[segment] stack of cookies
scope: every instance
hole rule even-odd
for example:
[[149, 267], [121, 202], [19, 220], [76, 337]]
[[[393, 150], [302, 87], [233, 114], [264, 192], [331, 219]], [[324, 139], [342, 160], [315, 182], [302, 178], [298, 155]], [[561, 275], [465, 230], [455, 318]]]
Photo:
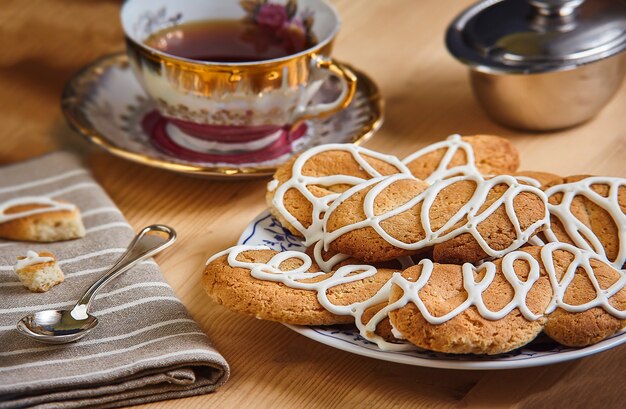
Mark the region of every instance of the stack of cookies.
[[519, 154], [507, 139], [484, 135], [463, 137], [456, 135], [418, 151], [403, 159], [347, 144], [323, 145], [309, 150], [279, 168], [268, 186], [266, 198], [273, 216], [308, 247], [307, 252], [276, 252], [265, 247], [236, 246], [209, 258], [203, 280], [206, 291], [214, 300], [234, 310], [260, 318], [298, 325], [326, 325], [354, 323], [364, 337], [388, 350], [400, 350], [415, 346], [438, 352], [455, 353], [497, 354], [516, 349], [533, 340], [542, 331], [559, 343], [570, 346], [587, 346], [613, 335], [626, 324], [626, 179], [584, 176], [563, 177], [543, 172], [518, 172]]

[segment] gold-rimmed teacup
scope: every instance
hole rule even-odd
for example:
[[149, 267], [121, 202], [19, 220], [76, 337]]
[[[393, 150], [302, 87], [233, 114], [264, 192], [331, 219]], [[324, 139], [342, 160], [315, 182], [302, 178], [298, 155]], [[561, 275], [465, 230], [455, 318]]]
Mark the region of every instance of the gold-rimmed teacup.
[[[153, 99], [160, 114], [187, 136], [199, 139], [192, 145], [202, 152], [203, 142], [208, 149], [225, 144], [232, 144], [239, 151], [259, 148], [280, 130], [307, 119], [324, 117], [340, 111], [350, 103], [356, 88], [356, 77], [348, 68], [330, 57], [331, 47], [341, 25], [335, 9], [324, 0], [246, 0], [242, 1], [220, 0], [129, 0], [122, 6], [121, 17], [126, 37], [127, 51], [135, 74], [148, 95]], [[269, 18], [273, 24], [289, 25], [291, 30], [304, 30], [302, 34], [315, 41], [302, 51], [277, 59], [230, 63], [195, 60], [169, 54], [147, 45], [146, 39], [163, 29], [193, 21], [251, 18]], [[332, 102], [312, 102], [323, 82], [330, 76], [338, 78], [341, 90]], [[270, 15], [281, 8], [290, 8], [290, 19]]]

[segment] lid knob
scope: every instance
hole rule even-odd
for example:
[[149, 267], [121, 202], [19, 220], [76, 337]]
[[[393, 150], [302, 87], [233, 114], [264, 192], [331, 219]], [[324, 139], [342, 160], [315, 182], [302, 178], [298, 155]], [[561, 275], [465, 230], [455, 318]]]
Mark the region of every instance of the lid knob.
[[585, 1], [583, 0], [529, 0], [529, 2], [534, 8], [537, 13], [543, 16], [560, 16], [562, 17], [570, 15]]

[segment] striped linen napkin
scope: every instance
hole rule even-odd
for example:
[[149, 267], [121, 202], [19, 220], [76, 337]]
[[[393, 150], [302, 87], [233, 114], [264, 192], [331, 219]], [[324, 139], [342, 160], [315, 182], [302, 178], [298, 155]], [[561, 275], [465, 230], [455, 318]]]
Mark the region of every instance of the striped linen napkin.
[[[99, 293], [92, 306], [91, 312], [100, 319], [99, 325], [83, 339], [71, 344], [47, 345], [31, 340], [17, 331], [15, 325], [20, 318], [35, 311], [68, 307], [74, 304], [85, 289], [101, 275], [124, 251], [135, 233], [111, 200], [73, 154], [60, 152], [0, 169], [0, 203], [15, 197], [42, 195], [71, 202], [80, 208], [87, 235], [79, 240], [51, 243], [28, 243], [0, 240], [0, 409], [29, 406], [62, 408], [85, 407], [115, 407], [202, 394], [213, 391], [225, 382], [229, 375], [229, 367], [224, 359], [211, 345], [207, 337], [190, 317], [163, 277], [155, 262], [149, 259], [116, 279]], [[66, 280], [46, 293], [32, 293], [22, 286], [13, 270], [16, 258], [31, 249], [36, 251], [47, 250], [55, 253]]]

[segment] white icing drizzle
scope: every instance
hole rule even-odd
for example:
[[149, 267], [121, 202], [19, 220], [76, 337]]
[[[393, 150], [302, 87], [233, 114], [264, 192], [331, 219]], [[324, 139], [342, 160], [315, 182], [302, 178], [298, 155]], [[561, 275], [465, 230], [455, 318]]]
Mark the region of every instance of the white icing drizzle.
[[[38, 214], [67, 210], [72, 211], [76, 209], [75, 205], [68, 203], [61, 203], [47, 197], [41, 196], [30, 196], [11, 199], [0, 204], [0, 223], [4, 223], [10, 221]], [[6, 211], [14, 207], [22, 205], [41, 205], [46, 207], [37, 208], [30, 210], [7, 214]]]
[[31, 250], [27, 250], [26, 257], [22, 258], [18, 258], [18, 260], [14, 267], [15, 271], [22, 269], [28, 266], [54, 261], [53, 257], [44, 256], [40, 256], [37, 252]]
[[[559, 219], [573, 243], [579, 248], [595, 252], [616, 269], [622, 269], [626, 260], [626, 215], [621, 209], [619, 203], [619, 188], [626, 188], [626, 179], [611, 177], [590, 177], [575, 182], [556, 185], [544, 191], [548, 198], [560, 193], [563, 195], [559, 204], [548, 203], [549, 213]], [[572, 212], [572, 202], [576, 196], [583, 196], [607, 212], [613, 220], [618, 231], [618, 237], [619, 247], [617, 256], [613, 260], [609, 260], [601, 241], [590, 228], [580, 221]], [[592, 185], [608, 185], [608, 196], [604, 197], [591, 189]], [[544, 233], [548, 242], [559, 242], [557, 236], [551, 229], [547, 229]], [[540, 240], [536, 238], [535, 243], [540, 244]]]
[[[331, 203], [338, 197], [340, 193], [331, 193], [322, 197], [317, 197], [308, 190], [309, 185], [329, 186], [343, 184], [355, 186], [369, 179], [348, 175], [341, 174], [325, 176], [307, 176], [302, 173], [303, 168], [307, 161], [318, 154], [331, 151], [342, 151], [350, 153], [352, 157], [371, 178], [382, 176], [375, 168], [367, 162], [363, 155], [383, 161], [395, 167], [403, 174], [410, 175], [408, 168], [397, 158], [391, 155], [387, 155], [350, 144], [326, 144], [309, 149], [299, 156], [293, 164], [291, 178], [276, 188], [272, 203], [274, 207], [304, 238], [304, 245], [308, 246], [320, 240], [322, 235], [322, 218]], [[296, 189], [312, 204], [312, 224], [307, 228], [288, 211], [284, 204], [284, 194], [291, 189]]]
[[394, 337], [399, 340], [401, 340], [405, 339], [404, 335], [399, 331], [397, 329], [393, 323], [393, 322], [390, 321], [391, 328], [391, 332]]
[[267, 183], [267, 189], [269, 192], [273, 192], [278, 186], [279, 185], [279, 181], [275, 179], [274, 179]]
[[[425, 155], [441, 149], [447, 149], [437, 167], [425, 180], [428, 183], [432, 183], [438, 180], [445, 179], [453, 176], [464, 175], [481, 175], [475, 165], [475, 156], [471, 144], [463, 141], [461, 135], [455, 134], [449, 136], [446, 140], [426, 146], [410, 155], [403, 160], [404, 165], [408, 165], [415, 160], [420, 158]], [[449, 167], [454, 155], [460, 150], [464, 152], [466, 159], [466, 164]]]
[[79, 305], [77, 305], [70, 311], [70, 315], [76, 320], [84, 320], [88, 318], [87, 309], [87, 305], [83, 304]]
[[527, 184], [537, 188], [541, 188], [542, 186], [541, 182], [540, 182], [536, 179], [529, 176], [516, 175], [515, 178], [519, 181], [523, 182]]
[[[329, 289], [335, 286], [365, 279], [377, 273], [377, 269], [368, 265], [349, 265], [340, 268], [326, 279], [313, 283], [304, 283], [303, 280], [326, 274], [322, 272], [306, 272], [312, 265], [312, 259], [304, 253], [293, 251], [277, 253], [266, 263], [240, 261], [236, 259], [242, 252], [254, 250], [270, 250], [265, 246], [236, 246], [215, 255], [208, 260], [207, 264], [226, 254], [228, 264], [232, 267], [248, 269], [253, 277], [260, 280], [279, 282], [291, 288], [316, 291], [319, 303], [330, 312], [337, 315], [352, 315], [362, 336], [375, 343], [383, 350], [405, 350], [410, 345], [389, 343], [374, 333], [376, 327], [390, 312], [403, 307], [410, 302], [416, 305], [425, 320], [434, 325], [439, 325], [457, 316], [473, 305], [482, 317], [489, 320], [499, 320], [517, 308], [527, 320], [534, 321], [558, 308], [577, 314], [598, 306], [619, 319], [626, 319], [626, 311], [618, 310], [609, 303], [609, 299], [626, 285], [626, 272], [617, 270], [621, 277], [607, 289], [601, 288], [591, 266], [591, 260], [604, 261], [594, 253], [563, 243], [549, 243], [540, 250], [540, 261], [523, 251], [513, 251], [502, 258], [501, 272], [514, 291], [513, 299], [499, 311], [490, 311], [485, 304], [482, 295], [495, 278], [497, 269], [493, 262], [486, 262], [476, 267], [469, 263], [462, 265], [463, 286], [468, 298], [457, 307], [443, 316], [432, 316], [418, 292], [428, 283], [436, 264], [429, 260], [419, 261], [422, 268], [419, 278], [414, 282], [407, 280], [398, 272], [371, 298], [344, 306], [332, 304], [327, 295]], [[572, 305], [564, 302], [564, 296], [578, 269], [582, 268], [596, 290], [596, 298], [582, 305]], [[526, 304], [527, 295], [540, 276], [542, 266], [549, 278], [553, 293], [553, 297], [544, 312], [535, 315]], [[402, 297], [378, 311], [365, 325], [360, 318], [367, 309], [381, 303], [388, 302], [391, 288], [395, 283], [404, 291]], [[554, 252], [560, 250], [567, 251], [575, 257], [559, 281], [554, 266]], [[526, 281], [519, 279], [514, 269], [515, 261], [524, 261], [530, 267]], [[301, 266], [284, 272], [278, 268], [288, 259], [301, 260]], [[475, 281], [475, 274], [484, 270], [485, 274], [480, 281]]]
[[[345, 192], [332, 203], [324, 218], [324, 249], [328, 249], [330, 243], [343, 234], [359, 229], [369, 227], [375, 230], [380, 237], [395, 247], [412, 251], [420, 250], [451, 239], [466, 232], [472, 235], [486, 254], [492, 257], [500, 257], [526, 243], [537, 230], [549, 223], [545, 194], [536, 187], [520, 183], [512, 176], [502, 175], [486, 180], [480, 175], [465, 175], [437, 181], [418, 195], [397, 208], [375, 216], [374, 204], [377, 197], [382, 191], [394, 183], [402, 180], [413, 179], [410, 175], [397, 174], [390, 176], [375, 178], [353, 187]], [[432, 230], [430, 219], [431, 207], [439, 193], [448, 186], [461, 181], [475, 181], [476, 188], [470, 200], [438, 230]], [[420, 216], [421, 224], [426, 236], [417, 242], [407, 243], [393, 237], [385, 231], [381, 225], [383, 221], [413, 208], [420, 203], [422, 204]], [[503, 204], [508, 217], [515, 230], [515, 237], [508, 247], [498, 250], [491, 247], [479, 232], [478, 225], [492, 214]], [[373, 186], [364, 197], [363, 209], [366, 219], [340, 228], [330, 233], [327, 229], [327, 221], [336, 208], [347, 199], [358, 192]], [[529, 192], [543, 200], [545, 211], [543, 217], [523, 230], [514, 208], [514, 200], [521, 192]], [[499, 184], [509, 185], [508, 189], [486, 209], [477, 213], [485, 202], [490, 191]], [[453, 226], [463, 220], [464, 224], [452, 230]]]
[[338, 264], [350, 258], [350, 256], [342, 253], [337, 253], [327, 260], [324, 260], [323, 253], [324, 249], [324, 244], [323, 239], [319, 241], [314, 244], [314, 259], [317, 264], [323, 271], [328, 272], [332, 271]]

